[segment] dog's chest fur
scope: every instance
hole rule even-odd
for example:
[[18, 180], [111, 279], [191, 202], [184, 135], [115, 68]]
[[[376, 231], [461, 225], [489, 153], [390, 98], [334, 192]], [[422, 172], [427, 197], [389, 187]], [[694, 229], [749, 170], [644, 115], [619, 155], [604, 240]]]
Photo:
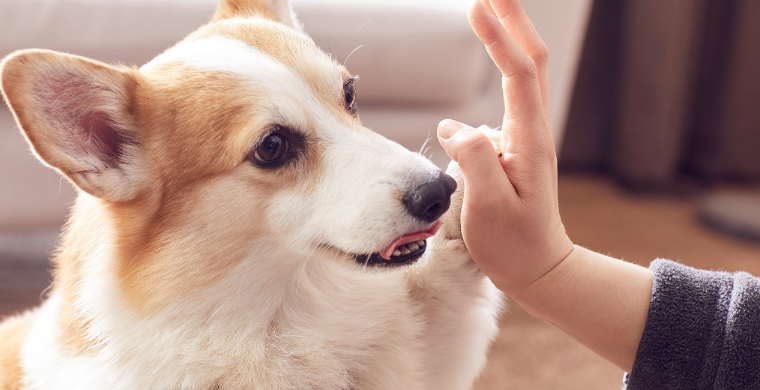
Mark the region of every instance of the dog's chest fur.
[[[222, 287], [203, 292], [207, 299], [194, 301], [193, 307], [167, 307], [159, 318], [129, 318], [117, 302], [108, 302], [107, 293], [100, 302], [83, 303], [96, 319], [90, 326], [90, 337], [97, 337], [97, 352], [68, 356], [71, 352], [62, 349], [51, 336], [60, 333], [55, 327], [60, 298], [54, 294], [43, 306], [37, 326], [32, 329], [24, 357], [30, 372], [40, 372], [40, 377], [30, 378], [42, 388], [67, 382], [69, 389], [97, 388], [107, 382], [109, 389], [161, 388], [206, 389], [217, 385], [223, 389], [255, 388], [270, 389], [309, 389], [384, 388], [363, 383], [381, 382], [385, 388], [406, 388], [401, 378], [416, 378], [420, 362], [422, 319], [418, 308], [408, 297], [407, 286], [400, 273], [383, 275], [357, 283], [338, 272], [322, 269], [304, 269], [291, 288], [285, 279], [275, 285], [263, 285], [255, 292], [238, 293]], [[223, 286], [240, 286], [246, 283], [243, 270], [237, 270]], [[36, 365], [41, 369], [52, 358], [58, 361], [54, 366], [38, 371]], [[269, 304], [262, 304], [262, 296], [268, 296]]]

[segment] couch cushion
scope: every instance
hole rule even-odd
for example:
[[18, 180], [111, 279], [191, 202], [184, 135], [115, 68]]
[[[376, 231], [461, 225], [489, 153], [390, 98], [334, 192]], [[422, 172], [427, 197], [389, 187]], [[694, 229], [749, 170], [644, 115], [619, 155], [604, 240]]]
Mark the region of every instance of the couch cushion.
[[[357, 85], [363, 103], [384, 103], [429, 105], [459, 103], [472, 97], [477, 91], [489, 66], [486, 54], [469, 27], [465, 11], [468, 1], [458, 0], [390, 0], [369, 0], [360, 2], [345, 0], [294, 0], [293, 5], [306, 30], [317, 43], [342, 63], [357, 46], [364, 45], [352, 55], [347, 65], [352, 72], [364, 77]], [[209, 20], [216, 7], [218, 0], [2, 0], [0, 4], [0, 56], [22, 48], [43, 48], [68, 52], [107, 61], [117, 61], [141, 65]]]
[[329, 51], [353, 73], [362, 77], [357, 85], [362, 102], [395, 104], [450, 105], [460, 104], [473, 98], [483, 86], [485, 78], [492, 66], [482, 45], [472, 31], [466, 18], [467, 0], [366, 0], [362, 1], [342, 0], [293, 0], [294, 7], [306, 30], [319, 45]]

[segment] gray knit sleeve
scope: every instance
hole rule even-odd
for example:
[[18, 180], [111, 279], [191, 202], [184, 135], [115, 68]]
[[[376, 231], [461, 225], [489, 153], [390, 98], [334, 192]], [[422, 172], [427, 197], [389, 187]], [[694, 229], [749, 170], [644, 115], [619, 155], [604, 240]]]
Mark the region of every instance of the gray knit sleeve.
[[649, 266], [655, 275], [648, 317], [631, 374], [628, 378], [628, 390], [668, 389], [760, 389], [760, 279], [743, 272], [733, 274], [698, 270], [674, 262], [657, 259]]

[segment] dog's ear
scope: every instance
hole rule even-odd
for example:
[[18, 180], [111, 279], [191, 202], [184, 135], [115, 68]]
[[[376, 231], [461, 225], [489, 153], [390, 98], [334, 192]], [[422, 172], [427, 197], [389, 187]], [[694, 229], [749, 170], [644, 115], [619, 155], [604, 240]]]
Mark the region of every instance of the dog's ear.
[[215, 21], [235, 17], [248, 17], [259, 16], [279, 22], [294, 28], [300, 31], [302, 28], [291, 8], [288, 0], [221, 0], [220, 4], [212, 20]]
[[139, 148], [140, 140], [137, 123], [133, 115], [136, 90], [141, 82], [139, 72], [134, 69], [114, 67], [79, 57], [45, 50], [28, 50], [13, 53], [0, 63], [0, 82], [4, 96], [26, 138], [39, 158], [68, 178], [79, 188], [97, 197], [115, 201], [127, 201], [136, 197], [145, 185], [144, 166]]

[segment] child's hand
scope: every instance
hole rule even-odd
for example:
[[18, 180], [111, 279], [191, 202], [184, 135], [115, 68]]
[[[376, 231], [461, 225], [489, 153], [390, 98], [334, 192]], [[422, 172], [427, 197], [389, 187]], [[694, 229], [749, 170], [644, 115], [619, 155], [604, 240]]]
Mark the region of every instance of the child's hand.
[[505, 114], [500, 140], [501, 158], [486, 135], [468, 126], [449, 120], [441, 122], [438, 129], [439, 140], [451, 158], [459, 163], [464, 175], [465, 191], [462, 213], [462, 234], [474, 261], [500, 289], [517, 299], [527, 286], [540, 278], [566, 258], [573, 248], [558, 214], [557, 163], [548, 116], [548, 59], [546, 47], [517, 0], [476, 0], [470, 7], [469, 20], [478, 37], [485, 45], [493, 61], [502, 72], [505, 104]]
[[557, 163], [547, 112], [548, 81], [546, 48], [517, 0], [477, 0], [470, 6], [470, 23], [503, 75], [505, 115], [499, 142], [502, 158], [484, 133], [453, 121], [442, 121], [438, 130], [439, 140], [451, 158], [458, 162], [464, 177], [464, 197], [461, 216], [463, 238], [474, 261], [496, 285], [530, 313], [552, 324], [625, 370], [631, 369], [646, 321], [652, 289], [652, 272], [644, 268], [574, 246], [566, 234], [558, 210]]

